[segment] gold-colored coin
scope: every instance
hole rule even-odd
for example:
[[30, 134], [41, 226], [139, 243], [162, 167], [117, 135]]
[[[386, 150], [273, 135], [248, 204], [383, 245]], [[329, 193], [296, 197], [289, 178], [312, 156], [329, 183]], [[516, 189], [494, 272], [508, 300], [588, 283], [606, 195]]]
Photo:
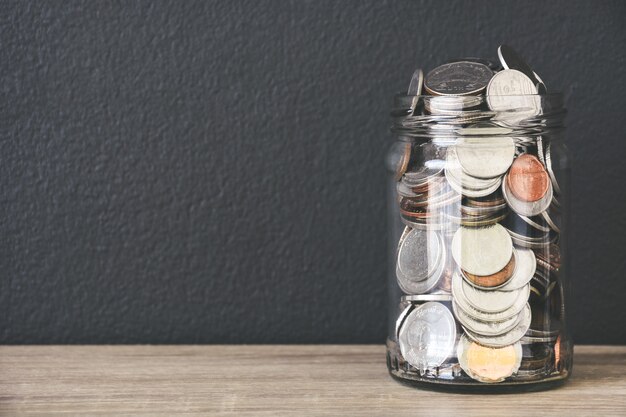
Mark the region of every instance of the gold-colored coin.
[[457, 353], [461, 367], [470, 377], [478, 381], [486, 383], [493, 383], [500, 382], [517, 372], [521, 364], [522, 354], [521, 344], [518, 342], [514, 344], [500, 348], [487, 347], [471, 341], [464, 334], [459, 341]]

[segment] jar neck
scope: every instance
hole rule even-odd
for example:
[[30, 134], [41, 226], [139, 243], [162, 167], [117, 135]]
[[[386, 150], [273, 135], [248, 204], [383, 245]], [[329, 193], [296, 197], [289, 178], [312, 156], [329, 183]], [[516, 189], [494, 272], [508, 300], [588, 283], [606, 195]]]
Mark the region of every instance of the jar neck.
[[520, 137], [531, 138], [547, 135], [563, 137], [557, 133], [563, 131], [566, 112], [561, 94], [542, 95], [495, 96], [412, 96], [400, 95], [396, 96], [392, 113], [392, 122], [391, 131], [401, 139], [407, 141], [448, 140], [452, 141], [460, 137]]

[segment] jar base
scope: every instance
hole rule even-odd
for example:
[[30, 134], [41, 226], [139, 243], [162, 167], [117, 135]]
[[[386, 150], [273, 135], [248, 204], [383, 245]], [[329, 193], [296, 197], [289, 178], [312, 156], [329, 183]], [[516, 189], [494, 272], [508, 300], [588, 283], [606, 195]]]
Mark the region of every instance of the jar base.
[[412, 376], [410, 379], [404, 371], [398, 371], [389, 369], [389, 373], [394, 380], [404, 385], [412, 387], [431, 391], [461, 393], [473, 394], [477, 393], [486, 394], [484, 393], [500, 394], [530, 392], [542, 391], [557, 388], [565, 384], [571, 374], [565, 371], [560, 374], [537, 380], [527, 381], [521, 381], [503, 382], [495, 384], [486, 384], [478, 382], [470, 382], [452, 381], [436, 379], [426, 379]]
[[407, 363], [401, 355], [396, 342], [388, 339], [387, 344], [387, 368], [392, 378], [405, 385], [428, 390], [464, 393], [505, 393], [543, 391], [561, 386], [568, 380], [571, 374], [572, 363], [571, 359], [572, 355], [569, 348], [565, 360], [560, 363], [558, 367], [548, 366], [537, 368], [533, 371], [527, 370], [514, 375], [501, 382], [493, 383], [485, 383], [477, 381], [468, 376], [462, 369], [455, 358], [450, 358], [447, 364], [442, 367], [420, 371]]

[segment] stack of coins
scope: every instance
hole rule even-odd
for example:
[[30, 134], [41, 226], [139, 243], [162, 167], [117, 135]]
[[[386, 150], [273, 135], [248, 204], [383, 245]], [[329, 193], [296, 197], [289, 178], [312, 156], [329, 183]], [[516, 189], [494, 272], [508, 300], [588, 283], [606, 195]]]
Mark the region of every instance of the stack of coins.
[[[398, 285], [402, 293], [395, 334], [401, 356], [408, 370], [438, 378], [465, 378], [482, 383], [496, 383], [508, 380], [541, 378], [558, 368], [560, 335], [563, 328], [563, 290], [559, 277], [561, 261], [559, 243], [561, 217], [558, 199], [561, 191], [553, 169], [549, 138], [536, 132], [529, 121], [542, 114], [542, 95], [548, 93], [543, 81], [512, 48], [502, 44], [498, 49], [499, 63], [473, 58], [454, 60], [432, 70], [425, 76], [420, 68], [413, 73], [406, 98], [392, 112], [397, 132], [406, 135], [406, 141], [398, 148], [394, 162], [398, 211], [405, 228], [398, 244], [395, 269]], [[414, 137], [431, 137], [431, 142], [418, 144]]]

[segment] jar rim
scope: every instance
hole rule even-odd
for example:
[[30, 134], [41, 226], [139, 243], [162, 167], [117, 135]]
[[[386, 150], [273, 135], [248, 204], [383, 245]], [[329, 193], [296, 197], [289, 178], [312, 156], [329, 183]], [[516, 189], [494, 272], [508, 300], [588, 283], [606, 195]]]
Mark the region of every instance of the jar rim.
[[[431, 98], [446, 99], [471, 98], [481, 98], [485, 99], [490, 96], [482, 95], [431, 95], [427, 94], [417, 95], [409, 95], [405, 93], [399, 92], [394, 95], [394, 98], [402, 97], [409, 98], [414, 98], [433, 99]], [[533, 97], [556, 98], [563, 98], [564, 94], [558, 90], [557, 92], [553, 92], [544, 94], [511, 94], [499, 95], [494, 97]]]

